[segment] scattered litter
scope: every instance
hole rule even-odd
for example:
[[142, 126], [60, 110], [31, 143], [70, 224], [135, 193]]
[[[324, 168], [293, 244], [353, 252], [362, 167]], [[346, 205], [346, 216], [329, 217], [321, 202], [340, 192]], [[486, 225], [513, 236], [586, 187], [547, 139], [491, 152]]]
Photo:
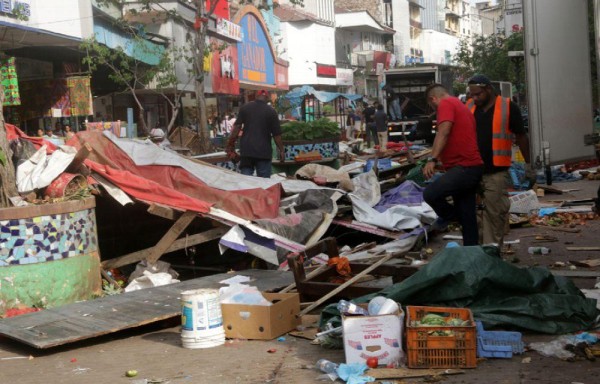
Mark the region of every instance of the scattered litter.
[[531, 359], [532, 361], [531, 357], [526, 357], [522, 359], [521, 363], [526, 364], [527, 364], [531, 363]]
[[72, 363], [78, 362], [77, 361], [77, 359], [75, 358], [73, 358], [69, 361]]
[[544, 255], [549, 254], [551, 251], [552, 250], [546, 247], [529, 247], [528, 249], [528, 253], [530, 254], [534, 254], [539, 255], [539, 254]]
[[267, 350], [267, 352], [273, 354], [271, 353], [276, 353], [277, 349], [272, 348], [272, 349]]
[[92, 369], [90, 368], [84, 368], [78, 367], [72, 370], [75, 374], [82, 374], [86, 373]]
[[536, 351], [543, 356], [548, 357], [556, 357], [563, 360], [572, 359], [575, 355], [571, 352], [565, 350], [566, 345], [572, 343], [575, 338], [571, 335], [563, 335], [549, 342], [535, 342], [529, 344], [529, 348]]
[[148, 288], [166, 285], [180, 282], [178, 280], [173, 278], [171, 274], [165, 272], [153, 273], [147, 270], [143, 272], [144, 275], [135, 279], [129, 283], [125, 289], [125, 292], [129, 292]]

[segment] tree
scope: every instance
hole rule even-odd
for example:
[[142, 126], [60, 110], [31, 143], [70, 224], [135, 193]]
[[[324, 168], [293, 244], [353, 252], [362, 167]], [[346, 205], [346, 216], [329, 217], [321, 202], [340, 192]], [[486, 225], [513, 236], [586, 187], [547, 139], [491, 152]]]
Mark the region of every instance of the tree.
[[[183, 61], [189, 62], [189, 55], [185, 48], [178, 47], [171, 45], [165, 49], [161, 46], [150, 43], [143, 37], [145, 33], [142, 27], [134, 28], [128, 25], [120, 24], [121, 29], [126, 31], [132, 39], [128, 46], [111, 49], [99, 42], [93, 37], [84, 41], [79, 47], [88, 54], [82, 60], [92, 71], [101, 66], [108, 68], [110, 72], [109, 78], [116, 84], [129, 90], [138, 108], [138, 119], [141, 133], [149, 133], [145, 117], [143, 104], [135, 91], [142, 89], [149, 90], [161, 96], [171, 106], [171, 118], [166, 127], [168, 133], [171, 130], [182, 107], [180, 102], [183, 90], [178, 88], [179, 79], [176, 74], [176, 63]], [[159, 57], [157, 65], [149, 65], [128, 52], [134, 52], [139, 55], [146, 55]], [[188, 84], [192, 78], [188, 77]]]
[[[195, 81], [196, 107], [198, 122], [198, 133], [200, 137], [200, 142], [204, 145], [208, 145], [208, 134], [204, 80], [205, 76], [204, 67], [204, 60], [215, 47], [208, 45], [206, 41], [209, 21], [213, 16], [218, 5], [228, 1], [238, 1], [240, 5], [257, 3], [257, 7], [264, 9], [270, 9], [270, 0], [187, 0], [188, 3], [194, 6], [194, 14], [195, 18], [188, 42], [188, 50], [191, 62], [193, 81]], [[116, 5], [124, 9], [123, 17], [128, 14], [159, 12], [163, 18], [153, 18], [153, 21], [164, 22], [168, 20], [175, 20], [186, 23], [188, 22], [176, 9], [167, 7], [164, 1], [158, 0], [139, 0], [131, 4], [126, 0], [96, 0], [99, 6]], [[303, 6], [303, 0], [291, 0], [291, 4]]]
[[455, 84], [455, 88], [461, 88], [464, 93], [464, 85], [470, 77], [476, 74], [484, 74], [493, 80], [500, 81], [509, 81], [515, 84], [520, 84], [522, 81], [520, 77], [518, 66], [509, 59], [508, 54], [509, 51], [518, 51], [523, 50], [523, 36], [522, 32], [516, 32], [507, 38], [501, 34], [495, 34], [487, 36], [476, 36], [471, 45], [465, 40], [461, 40], [457, 53], [454, 58], [457, 68], [455, 72], [456, 77], [459, 84]]

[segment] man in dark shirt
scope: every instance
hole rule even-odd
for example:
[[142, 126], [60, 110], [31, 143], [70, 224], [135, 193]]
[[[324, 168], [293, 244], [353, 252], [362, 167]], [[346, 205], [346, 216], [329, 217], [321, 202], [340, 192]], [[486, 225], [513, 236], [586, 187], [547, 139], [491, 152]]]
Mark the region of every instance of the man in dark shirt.
[[374, 120], [376, 128], [379, 143], [381, 151], [385, 151], [387, 148], [388, 135], [387, 122], [388, 120], [387, 115], [384, 111], [383, 105], [379, 104], [377, 107], [377, 110], [374, 116]]
[[374, 102], [373, 104], [368, 106], [363, 112], [363, 120], [365, 124], [366, 130], [365, 134], [367, 141], [367, 147], [370, 148], [371, 146], [371, 141], [373, 141], [374, 145], [378, 145], [379, 141], [377, 136], [377, 132], [374, 120], [374, 116], [376, 112], [376, 108], [379, 102]]
[[520, 108], [513, 102], [497, 95], [489, 79], [482, 75], [476, 75], [468, 81], [470, 95], [472, 99], [467, 102], [467, 106], [474, 115], [476, 122], [478, 147], [484, 163], [484, 172], [482, 183], [484, 209], [482, 218], [480, 235], [482, 244], [495, 244], [501, 247], [508, 222], [508, 214], [510, 207], [507, 188], [510, 184], [510, 176], [508, 170], [511, 166], [513, 135], [516, 142], [526, 163], [526, 171], [528, 180], [535, 180], [535, 174], [530, 165], [530, 157], [529, 140], [524, 127]]
[[240, 170], [242, 174], [252, 176], [256, 170], [256, 175], [259, 177], [269, 178], [271, 174], [272, 153], [271, 142], [272, 137], [277, 145], [279, 156], [282, 162], [285, 158], [284, 149], [281, 137], [281, 130], [278, 116], [275, 110], [267, 104], [268, 94], [266, 90], [262, 90], [257, 93], [256, 100], [248, 103], [241, 107], [234, 125], [232, 133], [228, 142], [227, 153], [235, 153], [235, 144], [238, 137], [241, 137], [240, 146]]

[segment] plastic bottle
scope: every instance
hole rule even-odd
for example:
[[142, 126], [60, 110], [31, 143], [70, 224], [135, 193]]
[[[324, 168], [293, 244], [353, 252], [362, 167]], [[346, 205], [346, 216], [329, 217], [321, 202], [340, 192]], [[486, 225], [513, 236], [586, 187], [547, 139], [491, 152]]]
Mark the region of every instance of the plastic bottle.
[[338, 309], [340, 313], [349, 314], [365, 315], [366, 316], [369, 314], [367, 310], [361, 307], [357, 306], [357, 305], [346, 300], [340, 300], [337, 305], [337, 309]]
[[540, 254], [545, 255], [551, 252], [551, 251], [549, 248], [545, 247], [529, 247], [528, 249], [528, 253], [531, 254]]
[[319, 359], [316, 364], [316, 368], [327, 374], [336, 374], [337, 376], [337, 372], [338, 364], [332, 362], [326, 359]]

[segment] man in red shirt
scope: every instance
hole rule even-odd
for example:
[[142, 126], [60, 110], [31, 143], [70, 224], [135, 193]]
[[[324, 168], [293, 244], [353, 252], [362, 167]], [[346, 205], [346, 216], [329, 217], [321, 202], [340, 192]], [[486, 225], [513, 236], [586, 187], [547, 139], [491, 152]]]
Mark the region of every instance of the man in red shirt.
[[[432, 84], [426, 90], [426, 97], [431, 106], [437, 109], [437, 133], [433, 144], [431, 156], [423, 169], [424, 176], [429, 179], [433, 176], [437, 161], [442, 163], [445, 173], [425, 188], [423, 195], [424, 199], [434, 210], [438, 216], [438, 220], [434, 223], [433, 228], [442, 228], [452, 221], [457, 221], [462, 225], [463, 241], [463, 246], [478, 245], [478, 232], [476, 214], [476, 192], [483, 173], [483, 162], [478, 149], [475, 120], [472, 114], [460, 100], [449, 95], [447, 90], [441, 84]], [[446, 200], [448, 196], [452, 197], [453, 205]]]

